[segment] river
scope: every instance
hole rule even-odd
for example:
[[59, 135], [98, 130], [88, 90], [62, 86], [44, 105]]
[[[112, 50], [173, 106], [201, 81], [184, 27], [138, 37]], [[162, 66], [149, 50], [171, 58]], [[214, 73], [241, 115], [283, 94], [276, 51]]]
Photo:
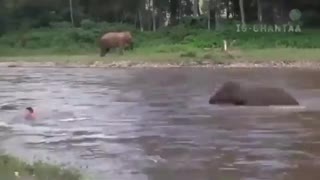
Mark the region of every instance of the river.
[[[29, 161], [38, 159], [83, 169], [82, 171], [96, 180], [110, 179], [115, 180], [207, 180], [212, 179], [225, 180], [320, 180], [320, 77], [320, 71], [303, 69], [277, 69], [267, 68], [247, 69], [243, 68], [215, 69], [188, 68], [156, 69], [114, 69], [58, 68], [0, 68], [0, 104], [10, 107], [0, 111], [0, 149]], [[224, 107], [209, 105], [207, 100], [220, 84], [230, 79], [246, 82], [252, 82], [283, 87], [302, 104], [298, 107]], [[26, 106], [33, 106], [39, 118], [35, 123], [25, 122], [22, 118]]]

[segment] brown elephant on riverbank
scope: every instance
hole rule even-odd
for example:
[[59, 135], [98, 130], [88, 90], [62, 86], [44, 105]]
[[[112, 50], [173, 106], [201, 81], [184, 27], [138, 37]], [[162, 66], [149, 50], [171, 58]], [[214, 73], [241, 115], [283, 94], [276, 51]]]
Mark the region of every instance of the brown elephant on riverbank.
[[103, 57], [107, 53], [113, 48], [120, 48], [122, 54], [124, 49], [128, 49], [132, 50], [133, 48], [133, 38], [131, 33], [127, 31], [123, 31], [125, 32], [110, 32], [105, 34], [101, 37], [99, 42], [100, 48], [100, 56]]
[[227, 104], [247, 106], [258, 106], [281, 105], [299, 105], [298, 101], [285, 91], [283, 89], [274, 87], [254, 86], [243, 85], [237, 82], [232, 81], [228, 81], [222, 85], [214, 95], [210, 97], [209, 104]]

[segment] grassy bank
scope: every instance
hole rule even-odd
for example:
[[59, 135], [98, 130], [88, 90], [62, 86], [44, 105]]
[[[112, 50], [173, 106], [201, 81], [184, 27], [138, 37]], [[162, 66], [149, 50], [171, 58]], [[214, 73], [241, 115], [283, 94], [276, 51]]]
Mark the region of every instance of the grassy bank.
[[[315, 61], [320, 60], [320, 35], [319, 37], [320, 30], [310, 29], [302, 29], [301, 33], [285, 32], [237, 32], [236, 25], [231, 25], [227, 27], [222, 31], [210, 31], [203, 29], [188, 28], [182, 25], [159, 29], [155, 32], [141, 32], [132, 26], [123, 24], [97, 23], [92, 24], [76, 28], [57, 26], [46, 28], [31, 29], [24, 31], [11, 32], [3, 35], [0, 39], [0, 62], [8, 61], [12, 62], [20, 61], [53, 62], [63, 64], [69, 63], [92, 64], [97, 62], [104, 63], [109, 63], [123, 61], [135, 63], [171, 63], [175, 64], [184, 63], [186, 64], [191, 63], [195, 64], [212, 63], [226, 64], [234, 62], [255, 62], [284, 61], [288, 62], [295, 61]], [[102, 58], [99, 57], [99, 49], [97, 45], [97, 41], [102, 34], [109, 31], [116, 31], [118, 30], [128, 30], [132, 32], [134, 37], [135, 47], [133, 51], [127, 51], [124, 55], [120, 55], [115, 51]], [[222, 52], [223, 40], [227, 40], [229, 52]]]
[[29, 66], [33, 67], [37, 66], [54, 67], [58, 66], [63, 67], [142, 67], [157, 67], [161, 66], [165, 67], [172, 66], [178, 67], [183, 66], [210, 66], [223, 65], [225, 66], [239, 64], [255, 65], [259, 64], [281, 66], [294, 64], [299, 66], [303, 65], [320, 67], [320, 49], [309, 49], [287, 48], [269, 48], [267, 49], [234, 49], [227, 52], [224, 52], [219, 49], [210, 49], [186, 53], [181, 55], [179, 52], [165, 53], [153, 53], [131, 52], [121, 55], [117, 54], [116, 52], [108, 55], [102, 58], [99, 55], [92, 53], [81, 55], [39, 55], [28, 55], [4, 56], [0, 57], [0, 66]]
[[74, 170], [68, 170], [55, 166], [40, 162], [37, 162], [32, 165], [30, 165], [16, 158], [6, 155], [0, 155], [0, 179], [7, 180], [14, 180], [18, 179], [25, 180], [78, 180], [82, 179], [82, 178], [79, 172]]

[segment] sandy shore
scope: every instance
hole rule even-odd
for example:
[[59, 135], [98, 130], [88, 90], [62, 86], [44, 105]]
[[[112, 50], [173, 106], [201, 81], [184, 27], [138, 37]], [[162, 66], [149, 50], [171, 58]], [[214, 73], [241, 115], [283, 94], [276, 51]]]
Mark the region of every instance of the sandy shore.
[[96, 61], [92, 63], [84, 63], [78, 62], [80, 63], [52, 62], [8, 62], [0, 62], [0, 67], [8, 67], [12, 68], [17, 67], [42, 68], [174, 68], [187, 67], [191, 67], [198, 68], [196, 67], [209, 68], [262, 68], [266, 67], [281, 68], [305, 68], [320, 69], [320, 62], [310, 61], [301, 61], [284, 62], [280, 61], [254, 62], [239, 62], [235, 60], [234, 62], [229, 62], [224, 64], [211, 62], [200, 62], [202, 63], [197, 62], [179, 63], [175, 62], [171, 63], [144, 62], [120, 61], [112, 62], [108, 62]]

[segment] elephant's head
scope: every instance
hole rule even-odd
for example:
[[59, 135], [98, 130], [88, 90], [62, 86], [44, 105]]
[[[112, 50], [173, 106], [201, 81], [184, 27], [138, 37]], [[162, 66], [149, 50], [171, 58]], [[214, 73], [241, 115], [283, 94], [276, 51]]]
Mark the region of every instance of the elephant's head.
[[129, 42], [127, 47], [124, 48], [127, 50], [133, 50], [134, 46], [134, 42], [132, 41], [130, 42]]
[[209, 99], [209, 104], [229, 104], [240, 105], [244, 105], [245, 103], [245, 101], [239, 96], [240, 88], [240, 84], [236, 82], [230, 81], [225, 83], [224, 83], [222, 87]]

